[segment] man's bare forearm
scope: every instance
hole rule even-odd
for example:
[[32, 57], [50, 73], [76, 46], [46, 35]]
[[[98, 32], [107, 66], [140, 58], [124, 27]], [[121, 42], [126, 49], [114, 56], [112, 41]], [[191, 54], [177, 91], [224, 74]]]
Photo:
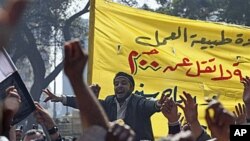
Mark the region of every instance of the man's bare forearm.
[[85, 82], [84, 84], [83, 78], [80, 76], [74, 76], [70, 78], [69, 78], [75, 94], [78, 104], [83, 124], [84, 127], [88, 127], [93, 125], [97, 125], [101, 126], [106, 129], [108, 129], [108, 121], [107, 117], [98, 101], [96, 97], [93, 93], [89, 88]]

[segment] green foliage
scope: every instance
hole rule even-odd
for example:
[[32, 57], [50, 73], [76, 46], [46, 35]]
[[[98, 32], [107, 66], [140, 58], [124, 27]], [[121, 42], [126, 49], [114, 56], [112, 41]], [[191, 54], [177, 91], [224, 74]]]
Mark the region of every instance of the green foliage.
[[138, 2], [135, 0], [118, 0], [117, 2], [125, 5], [130, 6], [132, 7], [137, 6]]
[[[89, 7], [89, 4], [83, 5], [86, 7], [79, 9], [69, 9], [73, 3], [81, 1], [83, 3], [89, 0], [32, 0], [29, 4], [18, 26], [14, 31], [15, 32], [10, 40], [9, 46], [8, 50], [11, 55], [13, 60], [16, 64], [23, 79], [28, 87], [32, 96], [35, 101], [40, 101], [40, 97], [43, 89], [47, 87], [55, 78], [63, 68], [63, 62], [59, 63], [54, 60], [55, 59], [62, 61], [62, 57], [58, 58], [57, 54], [62, 54], [62, 48], [64, 41], [69, 39], [78, 37], [80, 38], [84, 36], [85, 32], [87, 32], [86, 28], [87, 26], [85, 21], [83, 24], [83, 20], [79, 17], [88, 11]], [[30, 119], [28, 125], [32, 125], [33, 121]], [[25, 126], [28, 130], [31, 127]], [[1, 5], [4, 0], [0, 0]], [[52, 57], [52, 51], [54, 55]]]
[[242, 1], [236, 0], [156, 0], [158, 4], [161, 4], [161, 7], [155, 10], [157, 12], [170, 15], [176, 16], [193, 19], [207, 20], [212, 21], [217, 21], [230, 23], [243, 25], [250, 26], [250, 1], [248, 0], [240, 0]]
[[250, 26], [250, 1], [248, 0], [227, 0], [226, 6], [223, 12], [221, 17], [225, 22], [239, 24], [243, 25]]

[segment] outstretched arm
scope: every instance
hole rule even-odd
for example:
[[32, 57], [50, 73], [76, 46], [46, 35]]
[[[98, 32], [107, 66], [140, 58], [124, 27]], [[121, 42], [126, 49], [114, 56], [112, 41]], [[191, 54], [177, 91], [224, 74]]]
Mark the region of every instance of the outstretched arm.
[[171, 97], [170, 99], [167, 97], [163, 104], [162, 105], [162, 106], [161, 110], [163, 115], [168, 119], [169, 133], [170, 134], [175, 134], [180, 132], [180, 127], [181, 129], [179, 120], [180, 116], [180, 112], [179, 114], [178, 111], [177, 105], [173, 100]]
[[93, 92], [89, 89], [88, 85], [83, 81], [83, 77], [82, 74], [87, 62], [88, 56], [86, 52], [81, 50], [81, 46], [79, 41], [69, 41], [71, 42], [66, 42], [64, 47], [65, 51], [64, 65], [64, 69], [65, 73], [69, 79], [73, 88], [75, 94], [77, 98], [78, 105], [83, 126], [85, 127], [89, 127], [93, 125], [98, 125], [103, 127], [108, 130], [108, 121], [107, 117]]
[[[56, 102], [61, 102], [63, 105], [68, 106], [73, 108], [77, 108], [78, 109], [77, 101], [76, 100], [75, 96], [66, 96], [64, 95], [58, 96], [52, 93], [49, 89], [46, 89], [42, 91], [46, 94], [47, 94], [48, 97], [43, 101], [45, 102], [49, 102], [47, 101]], [[93, 93], [94, 91], [95, 96], [98, 98], [101, 87], [97, 84], [93, 84], [88, 87], [92, 90]]]
[[[43, 125], [49, 133], [50, 137], [52, 141], [55, 141], [60, 139], [60, 135], [59, 132], [54, 130], [54, 128], [57, 128], [56, 124], [52, 118], [49, 114], [47, 110], [42, 107], [42, 106], [38, 104], [40, 103], [35, 102], [36, 109], [34, 113], [34, 116], [39, 124]], [[54, 132], [49, 132], [52, 131]]]
[[193, 135], [195, 139], [196, 140], [197, 140], [203, 135], [205, 131], [202, 128], [198, 119], [198, 106], [195, 102], [190, 94], [184, 91], [183, 90], [184, 98], [181, 94], [180, 97], [183, 102], [184, 102], [184, 106], [183, 106], [179, 104], [178, 105], [183, 111], [186, 119], [187, 121], [190, 125], [191, 130]]
[[2, 119], [3, 119], [2, 125], [3, 123], [3, 127], [2, 132], [0, 128], [0, 135], [5, 135], [7, 137], [9, 136], [9, 132], [11, 123], [20, 106], [21, 100], [21, 98], [18, 93], [14, 86], [11, 86], [6, 89], [6, 97], [3, 102], [3, 115]]
[[44, 89], [43, 91], [46, 95], [47, 94], [48, 97], [43, 101], [45, 102], [49, 102], [47, 101], [56, 102], [63, 102], [63, 98], [60, 96], [58, 96], [54, 94], [48, 89]]

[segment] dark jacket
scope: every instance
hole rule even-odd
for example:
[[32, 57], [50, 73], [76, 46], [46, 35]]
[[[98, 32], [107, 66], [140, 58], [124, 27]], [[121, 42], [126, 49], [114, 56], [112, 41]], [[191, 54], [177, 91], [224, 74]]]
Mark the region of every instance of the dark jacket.
[[[136, 134], [136, 141], [143, 140], [151, 140], [153, 141], [154, 139], [151, 122], [150, 117], [156, 112], [160, 110], [156, 108], [156, 101], [149, 100], [144, 97], [132, 94], [127, 106], [124, 122], [130, 126], [135, 132]], [[105, 100], [99, 100], [101, 104], [105, 110], [108, 117], [110, 121], [113, 121], [117, 119], [117, 108], [114, 95], [110, 96], [107, 96]], [[67, 106], [70, 106], [76, 108], [76, 103], [74, 98], [72, 97], [67, 97]]]

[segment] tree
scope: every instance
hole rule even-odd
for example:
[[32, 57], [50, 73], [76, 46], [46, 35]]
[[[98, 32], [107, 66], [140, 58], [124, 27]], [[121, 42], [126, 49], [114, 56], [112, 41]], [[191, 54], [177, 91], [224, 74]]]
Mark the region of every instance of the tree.
[[227, 23], [232, 23], [242, 25], [250, 26], [250, 14], [249, 16], [250, 11], [249, 6], [250, 8], [250, 1], [248, 0], [241, 0], [240, 2], [236, 0], [227, 0], [226, 2], [226, 6], [223, 10], [221, 16], [222, 21], [229, 22]]
[[173, 1], [167, 0], [156, 0], [161, 6], [161, 7], [155, 10], [157, 12], [186, 18], [195, 19], [214, 21], [224, 22], [249, 26], [250, 24], [250, 17], [249, 12], [250, 12], [249, 8], [250, 4], [249, 0], [243, 0], [239, 2], [240, 1], [234, 0], [171, 0]]
[[138, 5], [138, 2], [135, 0], [117, 0], [118, 3], [123, 4], [128, 6], [133, 7]]
[[[79, 24], [80, 20], [80, 16], [88, 12], [89, 12], [89, 1], [85, 1], [86, 5], [80, 11], [70, 15], [68, 14], [74, 10], [68, 11], [69, 7], [78, 0], [34, 0], [29, 5], [29, 7], [24, 14], [23, 18], [12, 37], [10, 40], [9, 51], [16, 66], [21, 69], [26, 70], [26, 77], [24, 74], [22, 79], [26, 79], [27, 77], [31, 78], [32, 82], [30, 90], [30, 93], [35, 101], [39, 101], [42, 91], [42, 89], [46, 88], [52, 80], [56, 79], [55, 78], [63, 68], [63, 62], [59, 63], [54, 70], [50, 71], [51, 64], [53, 60], [50, 55], [50, 52], [55, 49], [61, 50], [64, 42], [71, 39], [77, 35], [78, 37], [83, 36], [72, 33], [73, 29], [83, 29], [83, 25]], [[34, 121], [30, 120], [28, 126], [31, 126]], [[80, 33], [84, 34], [84, 30]], [[74, 28], [72, 25], [74, 22]], [[26, 127], [29, 129], [31, 127]], [[30, 81], [29, 79], [26, 80]]]

